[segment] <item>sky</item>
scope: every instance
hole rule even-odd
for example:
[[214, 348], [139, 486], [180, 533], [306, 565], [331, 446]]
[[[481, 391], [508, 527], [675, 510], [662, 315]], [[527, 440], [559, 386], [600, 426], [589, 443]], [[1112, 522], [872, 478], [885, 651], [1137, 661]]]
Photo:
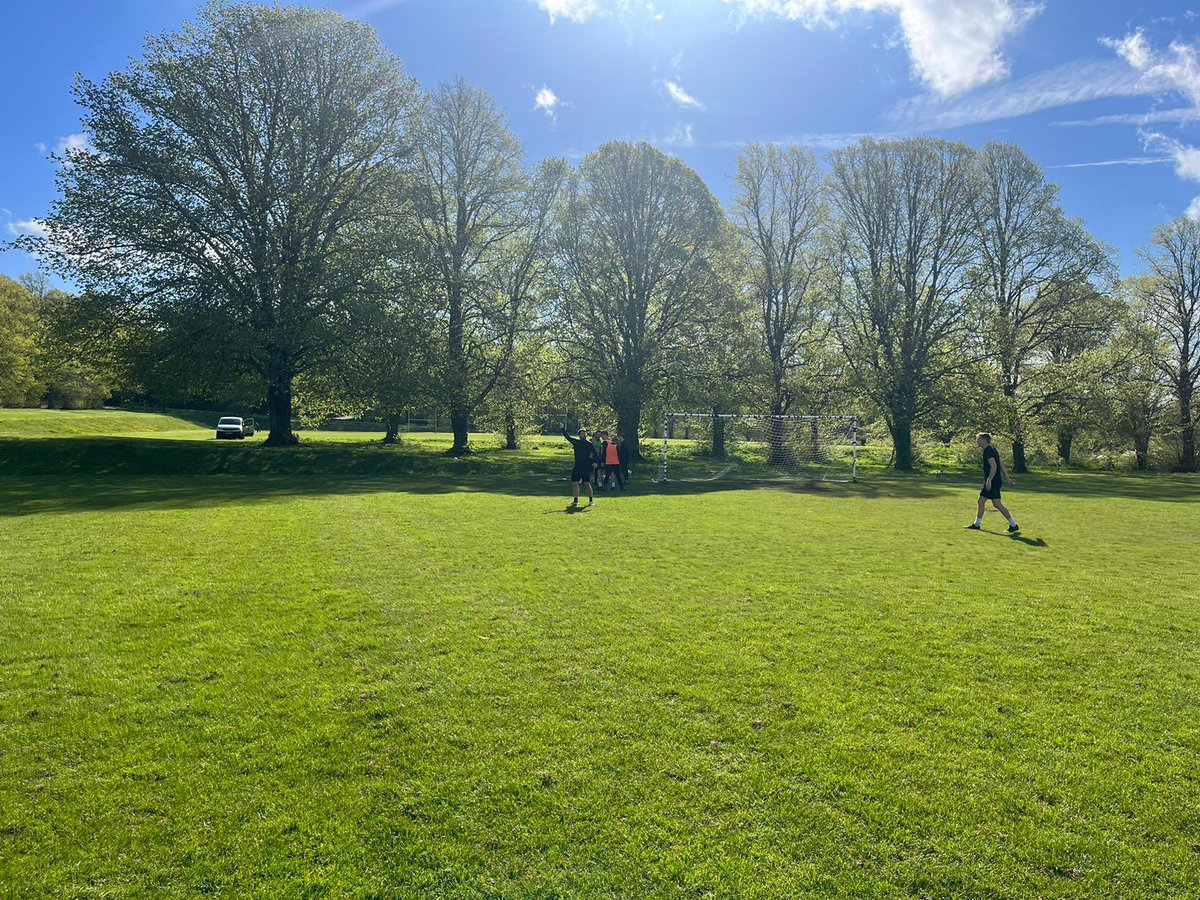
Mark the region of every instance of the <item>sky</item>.
[[[1061, 205], [1113, 249], [1124, 276], [1138, 271], [1137, 251], [1156, 225], [1182, 213], [1200, 217], [1200, 13], [1179, 2], [1106, 2], [1102, 0], [623, 0], [329, 0], [320, 4], [371, 24], [426, 88], [461, 74], [499, 99], [531, 162], [555, 154], [574, 162], [606, 140], [646, 140], [695, 167], [721, 202], [730, 203], [737, 151], [750, 141], [795, 142], [822, 154], [867, 134], [884, 137], [925, 134], [981, 144], [989, 140], [1016, 141], [1061, 185]], [[195, 14], [195, 0], [59, 0], [37, 3], [3, 1], [0, 11], [0, 242], [37, 230], [55, 195], [55, 151], [86, 142], [70, 89], [75, 72], [95, 81], [141, 54], [145, 35], [173, 30]], [[0, 247], [0, 274], [15, 276], [37, 265], [25, 253]]]

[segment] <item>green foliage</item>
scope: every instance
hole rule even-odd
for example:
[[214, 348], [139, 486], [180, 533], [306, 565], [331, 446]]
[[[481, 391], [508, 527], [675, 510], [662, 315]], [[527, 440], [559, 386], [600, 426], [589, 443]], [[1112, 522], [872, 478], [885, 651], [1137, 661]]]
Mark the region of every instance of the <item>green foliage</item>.
[[21, 284], [0, 275], [0, 406], [26, 406], [36, 402], [42, 393], [36, 366], [37, 317], [35, 299]]

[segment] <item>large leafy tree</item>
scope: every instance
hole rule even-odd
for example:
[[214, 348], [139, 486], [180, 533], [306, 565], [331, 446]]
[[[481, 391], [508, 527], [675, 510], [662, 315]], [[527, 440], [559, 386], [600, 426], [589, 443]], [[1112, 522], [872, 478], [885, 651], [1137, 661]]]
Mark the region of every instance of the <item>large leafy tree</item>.
[[978, 259], [972, 278], [972, 292], [978, 313], [979, 337], [985, 354], [998, 367], [1002, 391], [1007, 401], [1013, 444], [1013, 469], [1018, 473], [1027, 471], [1025, 447], [1031, 400], [1023, 387], [1030, 369], [1046, 361], [1051, 347], [1071, 342], [1071, 332], [1092, 332], [1105, 324], [1094, 317], [1104, 312], [1097, 304], [1077, 303], [1079, 293], [1071, 288], [1103, 275], [1110, 264], [1106, 252], [1077, 220], [1067, 219], [1058, 202], [1058, 187], [1046, 181], [1042, 169], [1014, 144], [990, 142], [979, 153], [977, 166], [978, 186], [974, 196]]
[[204, 345], [219, 353], [226, 367], [254, 372], [265, 385], [272, 424], [268, 444], [291, 444], [292, 386], [297, 376], [335, 355], [338, 325], [363, 288], [364, 276], [380, 259], [371, 241], [396, 194], [391, 185], [407, 151], [404, 138], [416, 99], [415, 86], [370, 28], [331, 12], [305, 8], [213, 2], [179, 31], [147, 39], [144, 56], [97, 84], [80, 78], [75, 87], [91, 147], [68, 152], [59, 173], [60, 197], [46, 221], [48, 236], [34, 247], [96, 297], [109, 298], [116, 312], [152, 328], [161, 317], [205, 324]]
[[1146, 277], [1137, 282], [1142, 311], [1166, 348], [1159, 365], [1163, 375], [1170, 385], [1177, 406], [1180, 441], [1179, 469], [1187, 472], [1194, 471], [1197, 465], [1194, 409], [1195, 397], [1200, 381], [1200, 223], [1185, 217], [1180, 217], [1157, 228], [1141, 256], [1146, 266]]
[[829, 182], [832, 203], [838, 219], [842, 285], [838, 296], [839, 332], [849, 369], [882, 411], [894, 442], [896, 468], [907, 471], [913, 467], [913, 429], [936, 403], [936, 384], [962, 367], [966, 277], [974, 252], [974, 151], [963, 144], [923, 137], [892, 141], [866, 139], [832, 154]]
[[560, 341], [578, 378], [584, 378], [613, 409], [633, 455], [639, 452], [638, 438], [644, 404], [660, 389], [698, 325], [714, 317], [721, 280], [714, 261], [725, 242], [723, 213], [701, 178], [685, 164], [644, 143], [611, 142], [585, 156], [575, 173], [561, 213], [557, 251], [562, 289], [559, 307]]
[[36, 364], [37, 338], [37, 311], [35, 298], [21, 283], [0, 275], [0, 406], [26, 406], [41, 393]]
[[508, 127], [502, 110], [491, 95], [459, 79], [430, 93], [416, 133], [415, 209], [417, 226], [437, 282], [431, 294], [444, 327], [445, 346], [436, 369], [440, 396], [449, 408], [453, 432], [452, 454], [468, 453], [468, 427], [473, 416], [511, 372], [512, 354], [529, 318], [529, 306], [536, 297], [554, 200], [564, 175], [562, 164], [547, 163], [531, 174], [521, 169], [521, 146]]
[[789, 376], [806, 363], [809, 352], [818, 349], [826, 332], [821, 323], [825, 310], [816, 289], [825, 259], [820, 240], [827, 215], [823, 181], [815, 156], [802, 148], [752, 143], [738, 156], [732, 217], [745, 263], [749, 293], [756, 299], [758, 331], [766, 357], [769, 411], [775, 416], [788, 413], [794, 398]]

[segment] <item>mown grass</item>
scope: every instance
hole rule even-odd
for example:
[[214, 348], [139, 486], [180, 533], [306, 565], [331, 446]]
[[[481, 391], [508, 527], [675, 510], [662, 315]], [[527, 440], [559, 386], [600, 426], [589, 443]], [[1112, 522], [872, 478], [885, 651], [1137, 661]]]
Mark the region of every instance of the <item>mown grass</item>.
[[[195, 414], [144, 413], [110, 409], [75, 410], [13, 409], [0, 408], [0, 437], [42, 437], [96, 435], [148, 434], [167, 432], [181, 434], [200, 430], [200, 422]], [[212, 415], [212, 425], [205, 431], [214, 431], [217, 417]]]
[[240, 443], [132, 438], [0, 439], [0, 891], [13, 896], [742, 897], [1186, 897], [1200, 894], [1200, 639], [1195, 478], [1061, 474], [1024, 478], [1009, 499], [1025, 530], [1013, 541], [993, 514], [981, 535], [960, 530], [973, 513], [973, 473], [903, 477], [874, 472], [860, 483], [750, 489], [724, 482], [648, 484], [649, 465], [626, 495], [603, 495], [587, 514], [565, 514], [565, 442], [447, 460], [438, 437], [412, 439], [399, 450], [340, 435], [278, 451]]

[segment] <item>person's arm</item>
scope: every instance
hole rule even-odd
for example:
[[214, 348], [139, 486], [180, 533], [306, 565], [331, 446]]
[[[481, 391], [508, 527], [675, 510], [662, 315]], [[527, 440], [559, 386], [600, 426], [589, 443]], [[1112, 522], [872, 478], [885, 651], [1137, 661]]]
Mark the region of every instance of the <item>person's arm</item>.
[[991, 470], [985, 481], [985, 489], [991, 490], [995, 476], [996, 476], [999, 469], [999, 464], [998, 457], [994, 456], [989, 459]]
[[1009, 474], [1001, 459], [997, 458], [1000, 472], [1004, 482], [1011, 486], [1014, 484], [1014, 483]]

